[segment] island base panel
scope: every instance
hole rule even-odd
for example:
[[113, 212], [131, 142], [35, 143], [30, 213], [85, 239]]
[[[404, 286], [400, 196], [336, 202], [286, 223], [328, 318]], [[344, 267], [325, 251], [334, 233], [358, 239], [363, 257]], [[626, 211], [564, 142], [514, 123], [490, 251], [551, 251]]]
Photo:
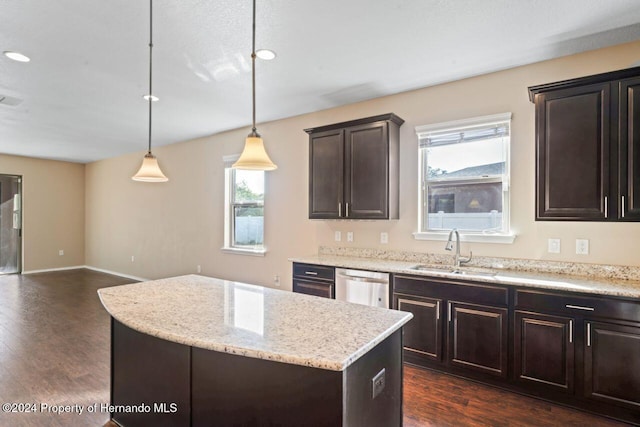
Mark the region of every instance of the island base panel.
[[[303, 425], [335, 427], [343, 426], [398, 427], [402, 425], [402, 329], [398, 330], [342, 371], [336, 371], [248, 357], [187, 346], [156, 338], [133, 330], [112, 319], [112, 405], [149, 405], [151, 411], [139, 413], [112, 412], [112, 419], [124, 427], [167, 426], [264, 426], [297, 427]], [[379, 380], [384, 368], [384, 388], [374, 397], [374, 376]], [[172, 412], [172, 403], [176, 404], [177, 412]]]
[[138, 409], [131, 408], [111, 413], [111, 418], [123, 427], [138, 426], [189, 426], [190, 414], [190, 347], [174, 343], [135, 331], [112, 318], [112, 341], [111, 406], [134, 406]]

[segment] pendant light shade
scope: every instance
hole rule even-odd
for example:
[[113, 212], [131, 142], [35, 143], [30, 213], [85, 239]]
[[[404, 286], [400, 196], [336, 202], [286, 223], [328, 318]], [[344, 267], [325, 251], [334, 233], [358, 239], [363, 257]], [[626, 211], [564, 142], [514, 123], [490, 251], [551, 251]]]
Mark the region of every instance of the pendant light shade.
[[163, 173], [160, 168], [157, 159], [152, 153], [148, 153], [144, 156], [142, 164], [140, 168], [136, 174], [131, 178], [136, 181], [149, 182], [165, 182], [169, 180]]
[[266, 152], [262, 138], [257, 134], [251, 133], [246, 139], [243, 151], [239, 159], [231, 166], [236, 169], [259, 170], [269, 171], [277, 169], [277, 167], [271, 160]]
[[163, 173], [160, 168], [156, 157], [152, 154], [151, 147], [152, 123], [152, 102], [159, 100], [152, 95], [152, 50], [153, 46], [152, 37], [153, 22], [152, 1], [154, 0], [149, 0], [150, 20], [149, 54], [149, 91], [147, 100], [148, 100], [149, 113], [148, 136], [148, 151], [144, 158], [141, 166], [137, 173], [131, 179], [135, 181], [148, 182], [165, 182], [169, 180]]
[[252, 121], [252, 131], [245, 140], [245, 145], [240, 157], [237, 162], [232, 165], [232, 168], [238, 169], [259, 170], [269, 171], [277, 169], [277, 166], [272, 162], [267, 153], [262, 139], [256, 130], [256, 122], [255, 79], [255, 61], [256, 57], [255, 46], [255, 40], [256, 28], [255, 24], [256, 18], [256, 0], [253, 0], [253, 15], [252, 38], [252, 52], [251, 56], [252, 62], [252, 110], [253, 114]]

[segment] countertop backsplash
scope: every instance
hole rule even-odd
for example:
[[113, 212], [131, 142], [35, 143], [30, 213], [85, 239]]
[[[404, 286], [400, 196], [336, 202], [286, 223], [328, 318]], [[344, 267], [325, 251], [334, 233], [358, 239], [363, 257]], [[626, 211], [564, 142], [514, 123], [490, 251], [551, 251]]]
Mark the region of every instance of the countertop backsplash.
[[[472, 261], [464, 266], [535, 273], [561, 274], [571, 276], [620, 280], [640, 280], [640, 267], [555, 261], [488, 257], [474, 255]], [[384, 260], [391, 261], [414, 262], [418, 264], [442, 264], [447, 265], [453, 263], [453, 256], [449, 254], [443, 254], [427, 253], [351, 247], [338, 247], [320, 246], [318, 252], [319, 256], [338, 256]]]

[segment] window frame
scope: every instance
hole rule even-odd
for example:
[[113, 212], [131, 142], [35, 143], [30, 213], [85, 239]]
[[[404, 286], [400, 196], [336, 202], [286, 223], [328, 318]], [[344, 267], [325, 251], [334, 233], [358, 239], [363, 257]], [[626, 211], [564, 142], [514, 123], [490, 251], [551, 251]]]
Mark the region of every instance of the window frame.
[[[230, 166], [239, 158], [239, 155], [223, 156], [225, 182], [224, 219], [224, 244], [221, 250], [227, 253], [255, 256], [264, 256], [267, 252], [265, 244], [264, 215], [265, 201], [259, 202], [236, 202], [235, 199], [236, 170]], [[247, 246], [245, 245], [236, 245], [235, 240], [235, 227], [236, 217], [234, 213], [236, 207], [243, 207], [247, 208], [258, 207], [262, 207], [263, 211], [263, 232], [262, 245]], [[254, 171], [257, 172], [262, 172], [266, 181], [266, 174], [262, 171]], [[266, 190], [266, 182], [264, 186]]]
[[[418, 231], [413, 233], [414, 239], [419, 240], [446, 240], [450, 230], [429, 230], [424, 222], [428, 220], [428, 203], [429, 182], [431, 187], [444, 186], [448, 184], [474, 184], [502, 182], [502, 230], [493, 232], [480, 230], [476, 231], [470, 230], [459, 230], [462, 241], [471, 242], [494, 243], [513, 243], [516, 236], [511, 228], [510, 207], [510, 157], [511, 135], [511, 120], [512, 114], [508, 112], [499, 114], [476, 117], [415, 127], [418, 145]], [[505, 152], [505, 165], [502, 177], [491, 176], [487, 177], [436, 179], [431, 180], [423, 179], [425, 175], [425, 169], [428, 165], [426, 149], [420, 149], [420, 139], [432, 134], [449, 130], [459, 130], [486, 125], [495, 124], [508, 121], [509, 129], [509, 141], [504, 148]]]

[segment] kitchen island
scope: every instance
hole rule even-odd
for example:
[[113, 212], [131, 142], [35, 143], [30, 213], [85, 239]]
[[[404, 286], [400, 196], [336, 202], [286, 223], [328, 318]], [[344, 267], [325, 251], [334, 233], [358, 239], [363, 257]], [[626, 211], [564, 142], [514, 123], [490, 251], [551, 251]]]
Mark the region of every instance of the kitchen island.
[[408, 313], [335, 301], [196, 275], [178, 277], [101, 289], [99, 293], [102, 303], [111, 316], [111, 417], [122, 426], [238, 425], [247, 426], [401, 426], [402, 420], [402, 327], [413, 316]]

